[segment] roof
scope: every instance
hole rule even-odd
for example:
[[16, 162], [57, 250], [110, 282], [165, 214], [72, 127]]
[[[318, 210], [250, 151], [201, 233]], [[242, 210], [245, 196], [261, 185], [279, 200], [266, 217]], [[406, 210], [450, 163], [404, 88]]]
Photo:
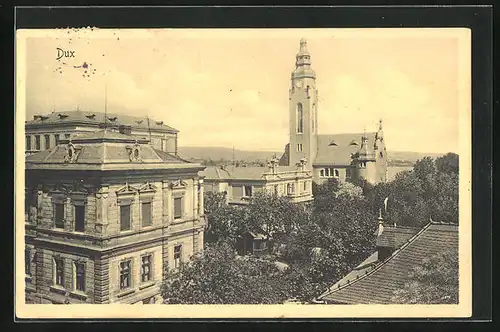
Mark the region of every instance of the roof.
[[[271, 173], [271, 170], [267, 167], [251, 166], [253, 167], [238, 167], [230, 166], [223, 169], [218, 166], [210, 166], [206, 167], [204, 171], [200, 172], [200, 175], [205, 177], [206, 180], [265, 180], [265, 174]], [[277, 174], [283, 174], [287, 172], [294, 172], [300, 170], [295, 166], [279, 166], [277, 169]]]
[[[352, 274], [350, 278], [345, 277], [327, 292], [320, 296], [319, 300], [325, 300], [329, 302], [349, 304], [389, 304], [393, 295], [396, 290], [403, 288], [409, 277], [409, 272], [424, 259], [439, 253], [458, 248], [458, 225], [431, 222], [411, 238], [384, 261], [374, 264], [370, 267], [363, 269], [362, 273]], [[368, 258], [374, 260], [374, 254]], [[360, 266], [366, 264], [365, 260]]]
[[[364, 133], [342, 133], [344, 134], [322, 135], [317, 135], [317, 153], [313, 165], [332, 165], [347, 166], [351, 164], [351, 155], [359, 151], [361, 147], [362, 139]], [[373, 153], [374, 151], [373, 147], [375, 142], [377, 133], [375, 132], [366, 133], [367, 141], [367, 149], [368, 153]], [[334, 143], [336, 145], [330, 145]]]
[[[147, 168], [152, 169], [159, 168], [196, 167], [202, 169], [204, 168], [200, 164], [192, 163], [177, 156], [154, 148], [144, 140], [138, 139], [134, 136], [101, 130], [100, 131], [78, 135], [71, 139], [62, 139], [57, 146], [47, 150], [32, 154], [26, 157], [26, 169], [62, 169], [84, 170], [93, 169], [102, 170], [104, 165], [106, 169], [143, 169]], [[133, 157], [136, 147], [138, 150], [138, 158]], [[70, 149], [72, 152], [70, 156]]]
[[25, 125], [26, 128], [50, 125], [58, 125], [63, 124], [70, 125], [78, 123], [79, 124], [85, 124], [95, 126], [104, 123], [105, 115], [107, 115], [106, 123], [109, 125], [125, 125], [130, 126], [134, 129], [147, 131], [147, 130], [168, 132], [177, 134], [178, 130], [166, 125], [161, 121], [149, 119], [149, 126], [147, 117], [141, 117], [119, 114], [89, 111], [79, 110], [69, 110], [65, 111], [55, 112], [41, 116], [39, 115], [34, 116], [33, 120], [26, 121]]
[[279, 163], [280, 166], [285, 166], [290, 164], [289, 157], [289, 151], [290, 145], [289, 143], [285, 145], [285, 150], [283, 154], [280, 158]]
[[389, 226], [384, 226], [382, 234], [378, 237], [376, 243], [378, 247], [383, 247], [398, 248], [408, 241], [408, 240], [421, 230], [417, 228], [399, 226], [395, 227]]

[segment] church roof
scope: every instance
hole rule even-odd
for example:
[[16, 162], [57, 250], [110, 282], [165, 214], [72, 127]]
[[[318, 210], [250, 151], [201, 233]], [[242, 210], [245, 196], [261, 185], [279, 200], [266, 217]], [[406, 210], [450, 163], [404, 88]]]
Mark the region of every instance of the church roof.
[[[69, 110], [67, 111], [62, 111], [41, 115], [35, 115], [33, 120], [26, 121], [25, 125], [27, 129], [32, 128], [37, 128], [41, 126], [56, 125], [65, 125], [84, 124], [92, 126], [97, 126], [104, 123], [105, 117], [105, 112], [99, 112], [79, 110]], [[163, 124], [163, 121], [158, 121], [150, 118], [148, 123], [148, 119], [145, 117], [139, 117], [121, 114], [106, 113], [106, 121], [109, 126], [116, 126], [125, 125], [130, 126], [134, 129], [147, 131], [149, 129], [153, 131], [158, 131], [172, 133], [177, 133], [177, 130], [167, 125]]]
[[[313, 165], [321, 166], [326, 165], [350, 166], [352, 160], [350, 156], [360, 150], [364, 133], [342, 133], [344, 134], [322, 135], [317, 135], [317, 153]], [[369, 154], [374, 152], [374, 145], [377, 133], [375, 132], [366, 133], [367, 141], [367, 151]]]
[[[134, 136], [102, 130], [95, 132], [75, 135], [72, 139], [61, 139], [58, 145], [50, 149], [33, 154], [26, 157], [26, 169], [50, 169], [55, 170], [59, 169], [76, 170], [106, 170], [155, 169], [187, 167], [204, 169], [200, 164], [195, 164], [169, 153], [154, 149], [146, 139], [138, 139]], [[135, 157], [135, 149], [139, 150]]]
[[343, 279], [331, 287], [329, 291], [320, 296], [318, 300], [324, 300], [328, 302], [348, 304], [390, 304], [395, 291], [403, 288], [405, 283], [409, 280], [409, 274], [412, 269], [422, 262], [424, 258], [428, 258], [436, 254], [458, 249], [458, 224], [439, 223], [431, 222], [401, 245], [392, 255], [382, 262], [378, 262], [376, 253], [372, 255]]

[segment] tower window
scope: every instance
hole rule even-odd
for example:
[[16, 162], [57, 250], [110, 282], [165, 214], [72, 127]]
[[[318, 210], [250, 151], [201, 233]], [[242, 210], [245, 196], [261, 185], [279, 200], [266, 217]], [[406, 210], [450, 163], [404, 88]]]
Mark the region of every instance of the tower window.
[[50, 147], [50, 135], [44, 135], [45, 145], [45, 149], [49, 149]]
[[40, 150], [41, 148], [41, 142], [40, 135], [36, 135], [35, 138], [35, 148], [36, 150]]
[[54, 261], [54, 284], [56, 285], [63, 286], [64, 284], [64, 264], [63, 259], [59, 258], [55, 258]]
[[127, 260], [127, 261], [120, 262], [120, 289], [126, 289], [131, 287], [131, 260]]
[[55, 227], [58, 228], [64, 228], [64, 204], [59, 202], [54, 204], [54, 213]]
[[381, 152], [379, 154], [381, 159], [382, 157], [383, 159], [383, 153]]
[[129, 205], [120, 205], [120, 230], [123, 231], [127, 231], [131, 229], [131, 206]]
[[84, 232], [85, 224], [85, 205], [76, 205], [74, 206], [75, 216], [75, 223], [74, 228], [75, 226], [75, 232]]
[[174, 248], [174, 267], [175, 269], [179, 268], [182, 260], [182, 245], [176, 245]]
[[297, 143], [297, 150], [298, 152], [302, 152], [303, 150], [303, 145], [299, 143], [298, 145]]
[[75, 289], [78, 291], [85, 292], [85, 264], [81, 263], [76, 263], [74, 264], [75, 272]]
[[297, 133], [303, 133], [303, 105], [300, 103], [298, 103], [297, 106]]
[[26, 149], [27, 151], [31, 150], [31, 136], [26, 136]]

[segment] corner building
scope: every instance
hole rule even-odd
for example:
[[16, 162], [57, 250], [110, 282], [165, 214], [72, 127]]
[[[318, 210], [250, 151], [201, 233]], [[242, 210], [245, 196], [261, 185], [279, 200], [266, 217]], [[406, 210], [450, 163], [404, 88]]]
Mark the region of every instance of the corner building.
[[25, 214], [26, 244], [25, 255], [26, 299], [27, 303], [157, 303], [161, 301], [160, 288], [167, 269], [175, 269], [192, 255], [203, 250], [204, 211], [203, 206], [203, 183], [198, 174], [204, 167], [157, 149], [144, 140], [124, 134], [105, 130], [76, 136], [69, 140], [63, 139], [53, 148], [26, 157], [26, 195]]

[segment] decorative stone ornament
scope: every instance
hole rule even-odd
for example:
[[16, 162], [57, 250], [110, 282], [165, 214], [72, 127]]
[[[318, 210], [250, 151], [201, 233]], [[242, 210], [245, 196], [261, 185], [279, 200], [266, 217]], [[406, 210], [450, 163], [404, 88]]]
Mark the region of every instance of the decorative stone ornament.
[[141, 156], [141, 151], [140, 146], [138, 143], [138, 141], [136, 141], [134, 145], [135, 146], [127, 147], [127, 148], [129, 155], [129, 160], [132, 162], [138, 162], [142, 161]]
[[68, 163], [73, 163], [77, 161], [81, 148], [74, 146], [72, 142], [70, 140], [66, 148], [66, 154], [64, 158], [64, 161]]

